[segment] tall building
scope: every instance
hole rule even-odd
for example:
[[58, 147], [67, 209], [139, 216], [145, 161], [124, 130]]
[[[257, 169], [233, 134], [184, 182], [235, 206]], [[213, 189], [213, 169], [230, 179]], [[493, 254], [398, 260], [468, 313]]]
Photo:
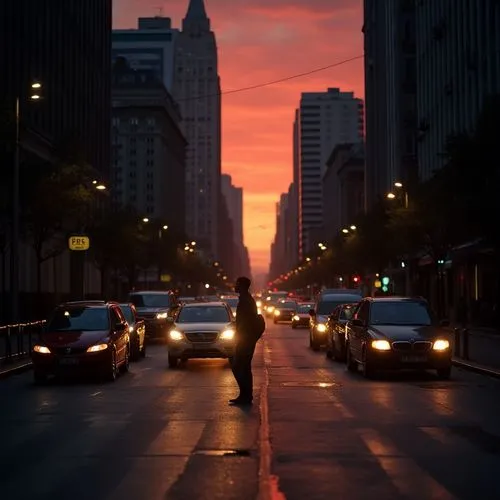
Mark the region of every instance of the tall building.
[[418, 140], [419, 175], [422, 180], [429, 178], [443, 164], [447, 138], [454, 133], [470, 131], [474, 129], [478, 115], [482, 108], [488, 95], [500, 93], [500, 3], [495, 0], [442, 0], [438, 2], [417, 2], [416, 12]]
[[[0, 118], [3, 133], [0, 141], [0, 160], [5, 167], [5, 179], [11, 179], [13, 162], [16, 99], [19, 98], [20, 140], [20, 164], [33, 166], [62, 161], [76, 161], [90, 165], [106, 176], [110, 168], [111, 88], [111, 52], [112, 0], [3, 0], [0, 4]], [[48, 258], [42, 263], [41, 291], [57, 294], [68, 293], [75, 280], [70, 278], [70, 252], [66, 250], [52, 258]], [[37, 292], [36, 261], [29, 244], [21, 244], [19, 251], [20, 290], [25, 298], [29, 298], [29, 292]], [[43, 98], [35, 103], [29, 100], [30, 86], [35, 81], [41, 84], [40, 93]], [[85, 291], [99, 291], [100, 284], [90, 277]], [[12, 192], [8, 181], [2, 185], [6, 191], [2, 197], [7, 200]], [[7, 290], [9, 282], [2, 270], [2, 282]], [[4, 226], [1, 232], [8, 232], [8, 227]], [[7, 251], [3, 256], [9, 258]]]
[[[108, 172], [110, 161], [110, 125], [111, 113], [110, 68], [112, 0], [36, 0], [3, 0], [0, 4], [0, 108], [7, 114], [14, 114], [15, 98], [19, 96], [23, 132], [29, 130], [41, 135], [52, 144], [57, 154], [69, 152], [104, 173]], [[43, 100], [35, 106], [29, 103], [28, 96], [31, 83], [36, 80], [41, 83]]]
[[142, 215], [155, 220], [180, 233], [184, 233], [185, 198], [184, 193], [185, 155], [186, 141], [180, 129], [180, 113], [176, 104], [160, 78], [152, 70], [132, 70], [125, 59], [118, 59], [114, 65], [113, 76], [113, 100], [112, 139], [114, 157], [113, 162], [113, 199], [123, 205], [133, 206]]
[[[413, 183], [416, 179], [417, 170], [416, 153], [416, 134], [417, 124], [416, 101], [415, 26], [415, 0], [402, 1], [396, 0], [364, 0], [365, 91], [366, 121], [366, 139], [365, 208], [367, 209], [378, 199], [392, 190], [394, 182]], [[442, 1], [433, 3], [441, 5]]]
[[288, 271], [287, 261], [286, 256], [288, 240], [288, 235], [287, 214], [289, 199], [288, 193], [281, 193], [280, 200], [276, 205], [276, 233], [271, 248], [271, 259], [269, 273], [270, 280], [277, 278]]
[[215, 36], [210, 27], [210, 21], [206, 12], [203, 0], [190, 0], [188, 10], [183, 22], [182, 30], [177, 37], [175, 47], [175, 70], [173, 86], [173, 94], [180, 106], [183, 119], [183, 130], [188, 142], [186, 162], [186, 231], [213, 258], [217, 257], [219, 229], [218, 225], [221, 165], [221, 105], [217, 50]]
[[[234, 256], [233, 261], [234, 273], [240, 275], [250, 275], [250, 269], [248, 251], [244, 244], [243, 225], [243, 189], [239, 187], [235, 187], [232, 183], [232, 177], [226, 174], [222, 174], [221, 179], [221, 191], [226, 203], [229, 218], [232, 224], [233, 240], [233, 252]], [[228, 246], [227, 235], [223, 229], [221, 232], [221, 246]]]
[[330, 88], [325, 92], [303, 93], [301, 97], [300, 106], [296, 114], [296, 119], [294, 127], [294, 157], [298, 165], [299, 189], [298, 210], [299, 232], [298, 240], [299, 248], [299, 259], [301, 260], [314, 248], [317, 239], [322, 240], [323, 216], [323, 205], [322, 180], [326, 167], [326, 162], [334, 147], [341, 143], [357, 143], [363, 140], [363, 101], [355, 97], [352, 92], [342, 92], [337, 88]]
[[112, 55], [113, 63], [119, 58], [126, 58], [132, 69], [139, 70], [149, 70], [162, 80], [168, 90], [172, 91], [174, 68], [175, 40], [179, 30], [172, 28], [170, 18], [160, 16], [149, 18], [138, 18], [138, 29], [121, 29], [113, 30], [112, 39]]
[[[354, 223], [357, 216], [364, 211], [364, 177], [365, 159], [363, 144], [340, 144], [334, 148], [327, 162], [327, 169], [323, 178], [323, 204], [325, 216], [324, 221], [325, 236], [328, 241], [332, 240], [342, 229], [346, 229]], [[331, 192], [337, 192], [337, 196], [331, 196]]]

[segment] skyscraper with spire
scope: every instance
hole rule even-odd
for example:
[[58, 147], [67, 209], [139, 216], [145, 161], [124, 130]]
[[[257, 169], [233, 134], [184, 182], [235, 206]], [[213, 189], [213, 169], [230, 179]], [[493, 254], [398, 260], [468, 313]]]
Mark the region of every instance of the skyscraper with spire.
[[208, 18], [203, 0], [190, 0], [186, 16], [183, 20], [182, 30], [176, 40], [173, 94], [180, 107], [183, 121], [183, 131], [188, 143], [186, 158], [186, 230], [189, 237], [197, 241], [198, 246], [213, 258], [217, 258], [221, 166], [221, 109], [220, 86], [216, 40]]

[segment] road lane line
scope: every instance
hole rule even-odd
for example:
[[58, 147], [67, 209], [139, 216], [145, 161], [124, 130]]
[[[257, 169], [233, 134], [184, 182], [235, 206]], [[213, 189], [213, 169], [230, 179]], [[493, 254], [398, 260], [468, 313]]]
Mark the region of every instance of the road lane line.
[[270, 350], [267, 341], [264, 341], [263, 351], [264, 363], [264, 379], [261, 386], [260, 397], [260, 427], [259, 438], [260, 450], [259, 473], [259, 483], [258, 500], [286, 500], [285, 496], [279, 489], [279, 478], [271, 474], [272, 450], [270, 439], [269, 411], [268, 406], [269, 372], [269, 368], [271, 364]]
[[404, 496], [410, 499], [443, 500], [454, 500], [455, 498], [450, 492], [410, 458], [401, 453], [390, 441], [380, 433], [374, 429], [360, 429], [359, 433], [364, 442], [394, 485]]

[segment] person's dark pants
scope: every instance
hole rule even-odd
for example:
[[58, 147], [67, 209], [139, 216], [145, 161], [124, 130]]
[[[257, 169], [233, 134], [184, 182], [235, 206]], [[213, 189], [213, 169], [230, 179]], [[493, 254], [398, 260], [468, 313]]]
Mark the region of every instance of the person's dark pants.
[[251, 365], [255, 349], [256, 343], [252, 342], [243, 346], [237, 346], [234, 355], [231, 366], [234, 376], [239, 387], [240, 393], [238, 398], [251, 401], [253, 398], [253, 378]]

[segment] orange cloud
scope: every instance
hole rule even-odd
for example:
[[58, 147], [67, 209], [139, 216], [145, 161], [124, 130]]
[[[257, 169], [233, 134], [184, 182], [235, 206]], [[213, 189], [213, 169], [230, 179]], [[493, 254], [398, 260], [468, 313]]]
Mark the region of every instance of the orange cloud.
[[[273, 81], [363, 54], [362, 25], [362, 0], [223, 0], [205, 0], [205, 5], [218, 41], [219, 55], [219, 70], [223, 92]], [[287, 191], [292, 178], [292, 128], [295, 109], [299, 103], [301, 92], [323, 91], [330, 87], [339, 87], [345, 91], [354, 91], [359, 98], [364, 96], [363, 59], [307, 76], [244, 92], [224, 95], [222, 101], [222, 169], [231, 175], [234, 183], [244, 188], [244, 228], [245, 242], [249, 248], [253, 273], [267, 272], [271, 246], [275, 230], [275, 205], [281, 193]], [[174, 26], [180, 27], [182, 18], [187, 10], [188, 0], [114, 0], [114, 26], [118, 28], [136, 27], [137, 17], [158, 15], [158, 6], [163, 6], [163, 15], [171, 17]]]

